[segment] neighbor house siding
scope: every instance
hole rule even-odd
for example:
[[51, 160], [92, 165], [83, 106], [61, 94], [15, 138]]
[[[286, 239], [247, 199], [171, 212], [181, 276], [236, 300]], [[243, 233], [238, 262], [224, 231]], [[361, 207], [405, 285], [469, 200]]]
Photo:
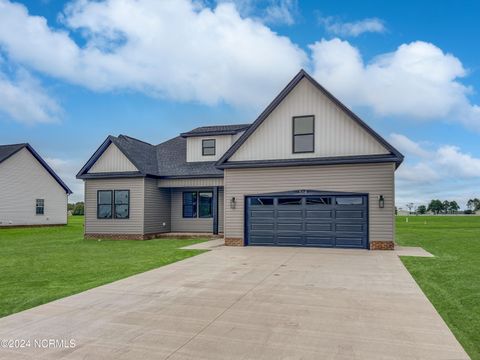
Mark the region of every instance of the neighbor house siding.
[[[67, 201], [68, 197], [64, 188], [59, 185], [59, 184], [27, 149], [24, 148], [1, 163], [0, 164], [0, 226], [23, 225], [67, 224]], [[36, 215], [36, 199], [44, 199], [44, 215]]]
[[169, 232], [171, 228], [171, 194], [170, 189], [158, 188], [156, 179], [145, 178], [144, 183], [145, 186], [144, 191], [144, 233], [147, 234]]
[[[137, 178], [96, 179], [89, 179], [85, 180], [85, 234], [143, 234], [144, 226], [144, 197], [145, 193], [144, 178]], [[130, 190], [130, 219], [97, 219], [97, 190]]]
[[112, 143], [108, 147], [100, 157], [93, 165], [88, 172], [91, 173], [119, 172], [123, 172], [138, 171], [134, 164], [119, 150], [117, 146]]
[[[244, 196], [249, 195], [273, 192], [304, 189], [311, 190], [369, 193], [369, 227], [370, 241], [394, 241], [394, 177], [395, 163], [385, 163], [383, 164], [364, 164], [320, 166], [285, 167], [250, 169], [226, 169], [224, 174], [225, 186], [225, 238], [244, 238]], [[378, 208], [378, 195], [385, 195], [385, 208]], [[236, 200], [236, 209], [230, 209], [229, 202], [233, 196]]]
[[187, 178], [183, 179], [158, 179], [158, 186], [167, 188], [178, 187], [204, 187], [219, 186], [223, 186], [223, 178]]
[[[228, 149], [232, 145], [233, 141], [233, 135], [221, 135], [219, 136], [188, 137], [186, 142], [187, 162], [210, 161], [215, 161], [219, 159]], [[211, 156], [202, 156], [202, 140], [207, 140], [209, 139], [215, 139], [216, 147], [215, 155]]]
[[[377, 140], [321, 92], [308, 79], [303, 79], [230, 158], [229, 161], [241, 161], [287, 159], [377, 154], [385, 154], [389, 153]], [[292, 153], [292, 117], [304, 115], [315, 115], [315, 134], [314, 139], [315, 149], [314, 153]]]
[[[171, 189], [171, 232], [203, 232], [212, 233], [213, 229], [213, 218], [183, 218], [183, 191], [211, 191], [211, 188], [206, 188], [202, 189], [196, 188], [184, 188], [180, 189]], [[220, 189], [218, 194], [219, 198], [219, 232], [223, 232], [224, 224], [223, 206], [224, 198], [223, 200], [224, 194], [223, 189]]]

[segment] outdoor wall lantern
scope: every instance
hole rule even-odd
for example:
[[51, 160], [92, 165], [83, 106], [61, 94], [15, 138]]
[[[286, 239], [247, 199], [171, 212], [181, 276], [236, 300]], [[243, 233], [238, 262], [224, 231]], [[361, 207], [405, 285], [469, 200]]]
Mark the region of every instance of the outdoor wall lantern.
[[385, 203], [384, 196], [382, 195], [380, 195], [378, 196], [379, 208], [384, 208], [384, 201]]
[[236, 201], [235, 197], [232, 197], [230, 200], [230, 207], [231, 209], [235, 209], [236, 205]]

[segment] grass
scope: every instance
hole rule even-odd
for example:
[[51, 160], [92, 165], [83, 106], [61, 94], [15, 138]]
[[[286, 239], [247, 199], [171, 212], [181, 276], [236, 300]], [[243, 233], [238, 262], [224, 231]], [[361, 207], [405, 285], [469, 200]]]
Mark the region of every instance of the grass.
[[397, 244], [407, 246], [420, 246], [436, 256], [434, 258], [402, 257], [403, 262], [429, 299], [448, 325], [459, 341], [472, 359], [480, 360], [480, 217], [474, 216], [410, 216], [408, 224], [404, 217], [397, 217]]
[[206, 239], [167, 239], [143, 241], [100, 241], [83, 239], [83, 217], [70, 217], [68, 225], [63, 227], [48, 227], [0, 229], [0, 317], [14, 313], [70, 295], [193, 256], [203, 252], [198, 250], [180, 250], [181, 247], [204, 241]]

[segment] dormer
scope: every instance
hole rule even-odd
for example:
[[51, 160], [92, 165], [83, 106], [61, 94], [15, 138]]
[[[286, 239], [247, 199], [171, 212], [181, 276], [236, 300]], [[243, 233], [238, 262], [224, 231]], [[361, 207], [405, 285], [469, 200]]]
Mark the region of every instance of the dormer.
[[224, 125], [200, 127], [185, 133], [181, 133], [181, 137], [186, 138], [186, 161], [189, 162], [215, 161], [219, 160], [232, 145], [244, 132], [248, 128], [249, 124], [241, 124], [239, 125]]

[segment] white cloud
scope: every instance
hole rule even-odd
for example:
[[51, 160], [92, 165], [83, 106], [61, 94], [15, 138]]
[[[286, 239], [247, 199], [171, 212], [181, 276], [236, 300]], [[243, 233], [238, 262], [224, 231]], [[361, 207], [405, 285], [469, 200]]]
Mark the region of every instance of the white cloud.
[[445, 167], [445, 170], [456, 176], [463, 177], [480, 177], [480, 158], [476, 158], [469, 154], [461, 152], [459, 147], [455, 146], [447, 145], [439, 148], [437, 152], [438, 156], [437, 160], [439, 164]]
[[459, 59], [450, 54], [445, 53], [433, 44], [419, 41], [400, 45], [395, 52], [379, 55], [369, 63], [364, 63], [360, 52], [348, 42], [336, 38], [331, 40], [322, 40], [310, 46], [314, 65], [314, 77], [351, 106], [366, 106], [372, 108], [379, 116], [405, 116], [410, 118], [427, 120], [440, 119], [459, 122], [473, 129], [480, 130], [480, 108], [469, 101], [468, 96], [472, 90], [457, 80], [467, 74]]
[[264, 22], [272, 24], [281, 24], [292, 25], [295, 23], [295, 19], [294, 15], [297, 10], [298, 5], [296, 0], [276, 0], [265, 9]]
[[210, 104], [225, 102], [236, 105], [262, 105], [271, 98], [272, 90], [278, 89], [307, 62], [307, 54], [286, 37], [280, 36], [259, 21], [241, 17], [232, 3], [223, 3], [212, 9], [195, 2], [180, 0], [174, 2], [143, 0], [74, 1], [68, 5], [62, 20], [66, 27], [73, 31], [78, 31], [86, 38], [86, 46], [80, 47], [66, 32], [50, 28], [43, 17], [30, 16], [23, 5], [13, 4], [6, 0], [0, 0], [0, 45], [11, 59], [52, 76], [99, 91], [122, 90], [134, 90], [153, 96], [182, 101], [193, 101]]
[[401, 152], [405, 154], [412, 154], [422, 158], [427, 158], [433, 155], [429, 151], [424, 149], [419, 143], [413, 141], [404, 135], [395, 133], [392, 133], [389, 138], [390, 143], [395, 147]]
[[37, 80], [30, 75], [27, 71], [21, 69], [16, 72], [14, 77], [8, 76], [0, 70], [0, 112], [2, 112], [12, 119], [27, 124], [57, 122], [61, 116], [62, 110], [60, 106], [46, 91]]
[[364, 33], [384, 33], [386, 30], [384, 23], [381, 19], [375, 18], [367, 18], [362, 20], [351, 22], [343, 22], [337, 18], [331, 17], [324, 17], [319, 19], [320, 21], [328, 32], [335, 35], [347, 37], [356, 37]]
[[396, 172], [396, 204], [403, 207], [406, 203], [412, 202], [417, 205], [426, 204], [433, 198], [456, 200], [463, 208], [468, 198], [478, 197], [480, 174], [480, 159], [462, 151], [459, 147], [451, 145], [442, 145], [430, 151], [425, 149], [418, 143], [401, 134], [392, 134], [389, 139], [401, 150], [407, 155], [405, 161]]

